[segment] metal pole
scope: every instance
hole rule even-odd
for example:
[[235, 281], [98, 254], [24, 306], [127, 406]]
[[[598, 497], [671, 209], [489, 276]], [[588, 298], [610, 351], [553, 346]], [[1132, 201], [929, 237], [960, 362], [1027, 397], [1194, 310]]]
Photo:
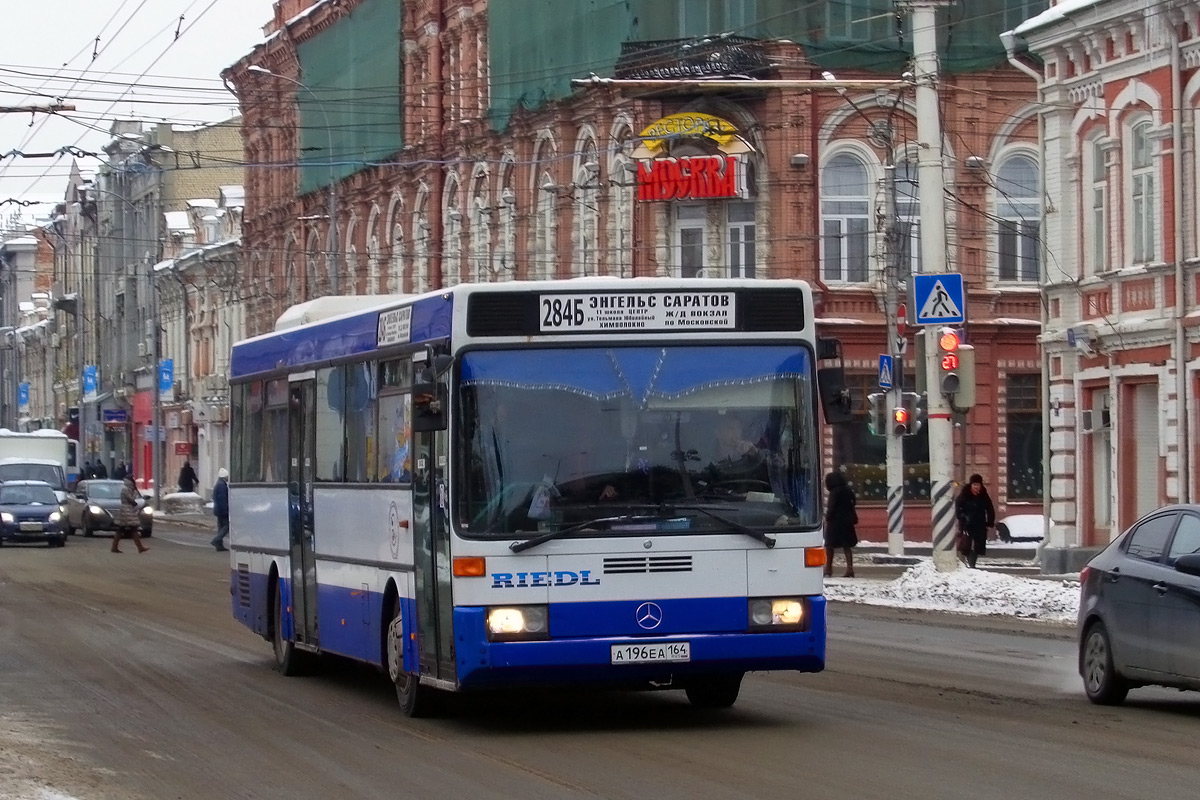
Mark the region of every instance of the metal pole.
[[153, 394], [153, 427], [151, 438], [153, 494], [153, 505], [156, 510], [160, 508], [163, 472], [161, 440], [163, 439], [160, 377], [161, 373], [161, 354], [158, 287], [152, 261], [147, 259], [150, 284], [153, 378], [151, 383]]
[[899, 261], [902, 252], [898, 240], [900, 231], [897, 219], [895, 196], [896, 188], [894, 155], [889, 141], [885, 170], [883, 216], [886, 224], [884, 241], [885, 327], [888, 353], [892, 356], [893, 369], [892, 376], [893, 390], [886, 393], [887, 429], [886, 433], [887, 511], [887, 531], [888, 551], [890, 555], [904, 555], [904, 478], [903, 437], [894, 434], [891, 423], [894, 408], [903, 404], [903, 354], [900, 348], [898, 332], [895, 327], [899, 312]]
[[[938, 84], [939, 60], [937, 49], [937, 9], [949, 5], [948, 0], [906, 0], [903, 4], [910, 13], [914, 53], [915, 96], [918, 149], [918, 194], [921, 211], [920, 239], [921, 245], [921, 270], [926, 273], [947, 273], [946, 209], [944, 179], [943, 137], [940, 118]], [[926, 329], [926, 363], [931, 495], [931, 523], [934, 565], [941, 571], [954, 571], [959, 565], [954, 546], [955, 522], [954, 510], [953, 435], [951, 407], [936, 381], [939, 370], [936, 325]]]

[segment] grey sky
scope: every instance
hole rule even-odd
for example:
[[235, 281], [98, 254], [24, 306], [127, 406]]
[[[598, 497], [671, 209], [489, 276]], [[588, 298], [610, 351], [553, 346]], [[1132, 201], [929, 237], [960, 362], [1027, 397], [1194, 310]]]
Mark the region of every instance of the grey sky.
[[[0, 113], [0, 157], [15, 149], [26, 153], [49, 152], [71, 145], [86, 151], [100, 151], [115, 117], [194, 124], [224, 119], [236, 112], [236, 101], [223, 87], [219, 73], [263, 39], [262, 27], [272, 16], [272, 0], [1, 0], [6, 42], [0, 54], [0, 107], [52, 103], [56, 97], [78, 107], [65, 118], [35, 116]], [[68, 155], [58, 159], [0, 158], [0, 199], [54, 200], [63, 198], [71, 159]], [[6, 219], [16, 205], [0, 204], [0, 219]]]

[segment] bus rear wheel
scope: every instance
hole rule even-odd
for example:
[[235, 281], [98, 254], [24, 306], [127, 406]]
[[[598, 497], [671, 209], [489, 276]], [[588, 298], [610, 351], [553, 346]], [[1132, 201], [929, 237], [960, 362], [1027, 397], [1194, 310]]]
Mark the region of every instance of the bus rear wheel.
[[402, 711], [407, 717], [416, 718], [426, 717], [433, 713], [436, 700], [434, 696], [435, 690], [420, 684], [418, 675], [404, 671], [403, 658], [404, 626], [399, 597], [394, 604], [392, 617], [388, 625], [386, 642], [388, 674], [396, 689], [397, 698]]
[[738, 698], [744, 673], [738, 673], [730, 675], [711, 676], [690, 681], [685, 688], [687, 697], [691, 704], [699, 708], [714, 709], [722, 709], [732, 707]]

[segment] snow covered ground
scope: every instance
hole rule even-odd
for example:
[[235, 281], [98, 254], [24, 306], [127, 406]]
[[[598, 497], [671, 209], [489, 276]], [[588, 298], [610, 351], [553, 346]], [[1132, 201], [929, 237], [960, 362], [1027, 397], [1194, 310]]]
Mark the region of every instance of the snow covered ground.
[[894, 580], [832, 578], [825, 581], [825, 593], [829, 600], [901, 608], [931, 610], [967, 614], [1007, 616], [1073, 624], [1078, 611], [1080, 594], [1079, 581], [1072, 578], [1036, 579], [962, 568], [948, 573], [937, 572], [931, 560], [925, 559]]

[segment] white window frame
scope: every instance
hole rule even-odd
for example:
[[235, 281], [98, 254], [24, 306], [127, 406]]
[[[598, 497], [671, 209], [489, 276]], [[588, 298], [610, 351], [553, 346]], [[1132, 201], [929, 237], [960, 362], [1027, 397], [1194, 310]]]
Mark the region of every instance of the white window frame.
[[1108, 200], [1107, 153], [1101, 142], [1101, 136], [1088, 140], [1083, 167], [1083, 205], [1087, 210], [1084, 216], [1084, 240], [1086, 273], [1094, 275], [1108, 271], [1109, 248], [1107, 238], [1109, 234], [1107, 220], [1109, 204]]
[[[758, 277], [756, 252], [757, 244], [757, 207], [753, 200], [731, 200], [726, 202], [726, 226], [725, 239], [727, 244], [726, 261], [728, 277], [753, 279]], [[740, 214], [744, 219], [734, 221], [735, 212], [744, 211], [749, 213]]]
[[[830, 157], [822, 167], [822, 191], [820, 199], [821, 218], [820, 241], [821, 280], [828, 282], [861, 284], [871, 280], [872, 242], [871, 199], [872, 173], [871, 166], [859, 154], [848, 151], [841, 151]], [[827, 182], [824, 178], [840, 159], [851, 159], [862, 171], [862, 193], [857, 195], [835, 195], [826, 193]], [[851, 264], [849, 243], [853, 235], [849, 230], [852, 220], [861, 221], [863, 226], [862, 265]], [[839, 227], [836, 236], [840, 243], [840, 253], [837, 259], [839, 267], [838, 274], [834, 276], [827, 268], [827, 262], [833, 257], [829, 252], [830, 237], [835, 235], [826, 233], [829, 223], [834, 223]], [[861, 206], [861, 213], [848, 213], [844, 209], [832, 210], [831, 204], [847, 205], [856, 204]], [[858, 279], [856, 273], [860, 270], [862, 278]]]
[[915, 156], [904, 155], [896, 159], [896, 201], [895, 205], [898, 224], [900, 224], [906, 252], [900, 255], [900, 274], [897, 279], [902, 282], [907, 281], [908, 276], [921, 271], [922, 256], [920, 222], [921, 217], [918, 176], [918, 164]]
[[[1035, 154], [1022, 150], [1008, 153], [999, 162], [993, 182], [993, 213], [996, 220], [995, 231], [996, 275], [999, 282], [1010, 284], [1040, 284], [1040, 270], [1041, 205], [1038, 196], [1040, 181], [1038, 161]], [[1034, 186], [1027, 187], [1029, 194], [1018, 194], [1016, 183], [1003, 177], [1004, 169], [1019, 160], [1025, 160], [1034, 170]], [[1006, 264], [1005, 259], [1009, 254], [1001, 244], [1005, 235], [1002, 225], [1012, 226], [1015, 238], [1014, 263]]]
[[[675, 203], [672, 209], [672, 221], [674, 268], [680, 277], [687, 278], [708, 275], [710, 267], [707, 251], [708, 212], [707, 203], [699, 203]], [[695, 265], [684, 267], [684, 233], [692, 231], [699, 231], [699, 241], [687, 247], [698, 247], [699, 263]]]
[[[1129, 213], [1128, 212], [1130, 264], [1142, 264], [1153, 263], [1158, 257], [1156, 222], [1158, 211], [1157, 161], [1153, 152], [1154, 141], [1150, 133], [1153, 129], [1153, 122], [1147, 117], [1140, 117], [1128, 126], [1128, 141], [1126, 151], [1129, 155], [1127, 168]], [[1144, 138], [1144, 150], [1139, 154], [1138, 138]]]

